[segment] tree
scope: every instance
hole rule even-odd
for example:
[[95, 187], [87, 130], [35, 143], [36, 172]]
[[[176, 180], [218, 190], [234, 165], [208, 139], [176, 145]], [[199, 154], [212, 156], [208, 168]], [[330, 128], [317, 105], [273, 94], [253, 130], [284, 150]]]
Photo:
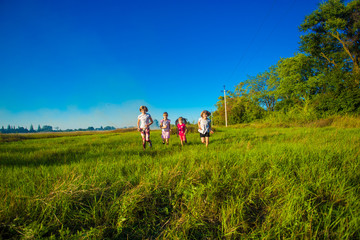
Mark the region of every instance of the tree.
[[[264, 114], [265, 110], [256, 103], [254, 102], [246, 95], [239, 96], [239, 92], [231, 93], [233, 92], [228, 92], [229, 97], [227, 98], [227, 102], [228, 122], [230, 125], [254, 121], [252, 120], [260, 119]], [[213, 114], [213, 123], [216, 125], [224, 125], [225, 121], [224, 112], [225, 112], [224, 105], [224, 98], [222, 95], [216, 105], [217, 109]], [[239, 91], [244, 88], [240, 88]]]
[[37, 132], [41, 132], [41, 130], [42, 130], [40, 125], [38, 125]]
[[293, 100], [294, 102], [303, 106], [307, 107], [310, 102], [311, 98], [318, 92], [321, 80], [321, 76], [318, 72], [313, 63], [313, 58], [309, 57], [304, 54], [298, 54], [293, 57], [285, 59], [281, 59], [278, 64], [277, 71], [279, 77], [277, 82], [272, 83], [276, 89], [274, 92], [277, 98], [284, 100], [289, 99]]
[[17, 133], [28, 133], [29, 132], [27, 128], [22, 127], [18, 126], [18, 128], [14, 131]]
[[53, 131], [53, 127], [48, 125], [44, 125], [41, 130], [41, 131], [48, 132], [52, 132]]
[[345, 71], [349, 70], [353, 73], [353, 77], [349, 80], [358, 87], [359, 83], [360, 70], [359, 66], [360, 58], [360, 0], [356, 0], [345, 4], [345, 1], [341, 0], [330, 0], [320, 5], [319, 9], [310, 14], [300, 26], [300, 30], [306, 33], [305, 35], [301, 37], [301, 44], [300, 49], [307, 54], [309, 54], [322, 62], [325, 67], [333, 68], [339, 65]]
[[154, 119], [154, 124], [158, 129], [160, 125], [159, 126], [159, 121], [156, 119]]
[[[360, 90], [359, 86], [360, 72], [360, 0], [354, 0], [350, 2], [342, 0], [330, 0], [320, 5], [318, 9], [306, 17], [299, 29], [305, 34], [301, 38], [300, 49], [301, 53], [295, 54], [292, 58], [281, 59], [276, 65], [271, 67], [266, 71], [258, 74], [254, 77], [249, 77], [246, 81], [239, 83], [233, 93], [229, 92], [229, 98], [227, 106], [230, 124], [249, 121], [265, 116], [260, 109], [265, 109], [273, 114], [278, 114], [286, 119], [312, 119], [329, 114], [360, 112]], [[221, 96], [216, 104], [217, 108], [213, 115], [215, 124], [223, 124], [224, 114], [224, 100]]]
[[34, 133], [32, 132], [36, 132], [35, 131], [32, 124], [31, 124], [29, 132]]
[[266, 72], [260, 73], [255, 77], [250, 77], [245, 81], [236, 86], [235, 91], [235, 96], [241, 96], [245, 97], [249, 99], [260, 106], [264, 108], [268, 111], [273, 111], [276, 102], [276, 98], [274, 94], [274, 90], [275, 90], [274, 86], [269, 83], [275, 82], [278, 77], [275, 66], [271, 66]]

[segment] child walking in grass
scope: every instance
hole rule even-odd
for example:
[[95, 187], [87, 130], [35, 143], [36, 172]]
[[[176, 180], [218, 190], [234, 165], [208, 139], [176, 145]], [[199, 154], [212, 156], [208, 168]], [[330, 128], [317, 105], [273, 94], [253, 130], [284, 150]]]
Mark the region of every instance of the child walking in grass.
[[209, 111], [205, 110], [201, 112], [201, 118], [199, 118], [198, 123], [198, 130], [200, 134], [201, 141], [204, 145], [205, 143], [207, 148], [209, 143], [210, 132], [212, 135], [213, 131], [211, 129], [211, 122], [208, 118], [211, 114]]
[[178, 123], [177, 122], [178, 135], [180, 139], [182, 147], [184, 142], [187, 143], [186, 137], [187, 129], [186, 124], [186, 120], [184, 118], [180, 117], [179, 117], [177, 121]]
[[169, 145], [170, 131], [171, 131], [170, 126], [171, 128], [170, 124], [171, 120], [169, 119], [168, 118], [168, 113], [166, 112], [163, 113], [163, 118], [160, 122], [160, 127], [162, 130], [162, 135], [161, 135], [163, 140], [163, 144]]
[[153, 120], [151, 116], [148, 112], [148, 108], [145, 106], [140, 106], [140, 111], [142, 113], [138, 116], [137, 127], [141, 134], [143, 142], [143, 148], [145, 151], [146, 147], [146, 142], [148, 142], [150, 147], [152, 147], [152, 144], [150, 138], [150, 129], [149, 127], [152, 123], [153, 125]]

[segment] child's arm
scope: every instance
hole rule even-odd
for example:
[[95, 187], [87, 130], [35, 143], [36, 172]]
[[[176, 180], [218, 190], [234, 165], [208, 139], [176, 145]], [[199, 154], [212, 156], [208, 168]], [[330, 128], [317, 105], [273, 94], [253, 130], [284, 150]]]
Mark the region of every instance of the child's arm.
[[139, 123], [140, 123], [140, 119], [138, 119], [137, 124], [137, 129], [140, 130]]
[[201, 131], [202, 129], [200, 123], [200, 119], [198, 122], [198, 127]]
[[209, 131], [212, 135], [214, 133], [211, 128], [211, 119], [209, 122]]
[[188, 130], [185, 124], [185, 135], [186, 135]]
[[149, 119], [150, 119], [150, 123], [146, 126], [148, 127], [153, 124], [153, 120], [151, 116]]

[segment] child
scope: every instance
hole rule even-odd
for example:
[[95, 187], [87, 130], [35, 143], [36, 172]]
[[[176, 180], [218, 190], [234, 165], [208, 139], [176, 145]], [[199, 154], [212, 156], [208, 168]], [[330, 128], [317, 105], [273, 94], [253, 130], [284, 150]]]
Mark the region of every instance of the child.
[[149, 142], [149, 146], [152, 147], [152, 144], [150, 140], [150, 130], [149, 126], [154, 123], [153, 122], [151, 115], [146, 112], [148, 112], [148, 108], [145, 106], [140, 106], [140, 111], [142, 113], [138, 116], [137, 127], [138, 127], [138, 131], [140, 131], [142, 137], [143, 143], [143, 148], [145, 151], [146, 147], [146, 142]]
[[208, 115], [209, 117], [211, 113], [209, 111], [205, 110], [201, 112], [201, 118], [199, 118], [198, 123], [198, 127], [199, 127], [198, 131], [200, 132], [201, 142], [206, 144], [206, 147], [208, 147], [209, 142], [210, 132], [212, 135], [213, 131], [211, 129], [211, 122], [209, 118], [208, 120]]
[[170, 126], [171, 128], [170, 124], [171, 120], [169, 119], [168, 118], [168, 113], [166, 112], [163, 113], [163, 118], [160, 122], [160, 127], [162, 130], [162, 135], [163, 143], [164, 145], [166, 141], [166, 145], [169, 145], [170, 131], [171, 131]]
[[183, 142], [187, 143], [186, 137], [187, 129], [186, 124], [186, 120], [184, 118], [180, 117], [178, 120], [177, 129], [178, 127], [178, 135], [180, 138], [181, 144], [183, 147]]

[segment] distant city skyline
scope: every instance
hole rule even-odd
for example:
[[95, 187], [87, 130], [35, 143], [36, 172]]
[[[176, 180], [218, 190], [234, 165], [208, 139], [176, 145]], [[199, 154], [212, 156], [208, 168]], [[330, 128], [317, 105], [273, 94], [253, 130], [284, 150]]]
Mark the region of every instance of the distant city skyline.
[[300, 33], [298, 29], [304, 18], [317, 8], [321, 0], [287, 1], [283, 0], [265, 1], [183, 1], [179, 2], [165, 1], [32, 1], [0, 1], [0, 74], [2, 93], [0, 97], [0, 126], [25, 126], [50, 125], [61, 129], [106, 126], [122, 127], [136, 125], [139, 105], [147, 105], [153, 118], [160, 120], [164, 111], [169, 112], [169, 118], [174, 121], [178, 116], [183, 116], [195, 122], [203, 109], [213, 111], [224, 84], [231, 90], [249, 75], [255, 75], [273, 65], [281, 58], [291, 57], [297, 52]]

